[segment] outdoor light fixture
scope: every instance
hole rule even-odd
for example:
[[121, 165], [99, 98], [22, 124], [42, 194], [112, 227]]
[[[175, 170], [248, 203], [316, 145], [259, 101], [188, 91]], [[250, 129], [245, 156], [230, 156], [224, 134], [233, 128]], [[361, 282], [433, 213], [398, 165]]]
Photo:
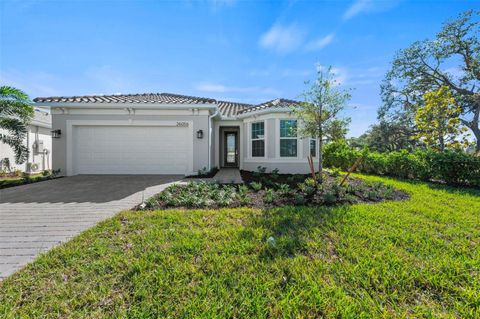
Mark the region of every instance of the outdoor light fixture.
[[202, 139], [203, 137], [203, 130], [199, 130], [195, 133], [197, 133], [197, 137], [198, 139]]
[[59, 128], [58, 130], [54, 130], [50, 132], [52, 133], [52, 138], [60, 138], [61, 134], [61, 130]]

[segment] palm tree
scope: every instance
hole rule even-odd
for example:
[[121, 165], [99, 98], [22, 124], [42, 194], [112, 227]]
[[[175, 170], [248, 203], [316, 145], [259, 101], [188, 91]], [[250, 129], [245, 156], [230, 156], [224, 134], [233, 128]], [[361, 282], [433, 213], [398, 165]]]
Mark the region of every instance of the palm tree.
[[24, 163], [28, 158], [28, 146], [24, 144], [24, 141], [28, 131], [28, 126], [34, 115], [34, 109], [28, 95], [21, 90], [7, 86], [0, 86], [0, 130], [0, 141], [8, 145], [14, 150], [15, 156], [15, 161], [18, 165]]

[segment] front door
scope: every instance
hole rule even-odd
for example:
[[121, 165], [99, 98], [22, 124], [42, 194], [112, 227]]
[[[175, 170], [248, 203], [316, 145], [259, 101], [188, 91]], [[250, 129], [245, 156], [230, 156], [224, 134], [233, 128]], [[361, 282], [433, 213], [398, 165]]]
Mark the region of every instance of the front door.
[[238, 137], [237, 132], [224, 132], [224, 165], [227, 167], [238, 167]]

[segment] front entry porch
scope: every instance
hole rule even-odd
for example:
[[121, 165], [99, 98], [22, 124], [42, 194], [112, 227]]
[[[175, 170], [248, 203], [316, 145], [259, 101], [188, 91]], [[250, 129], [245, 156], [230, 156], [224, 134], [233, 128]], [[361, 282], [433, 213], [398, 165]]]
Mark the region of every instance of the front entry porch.
[[243, 184], [243, 180], [241, 176], [240, 171], [238, 168], [221, 168], [213, 178], [213, 180], [221, 184]]

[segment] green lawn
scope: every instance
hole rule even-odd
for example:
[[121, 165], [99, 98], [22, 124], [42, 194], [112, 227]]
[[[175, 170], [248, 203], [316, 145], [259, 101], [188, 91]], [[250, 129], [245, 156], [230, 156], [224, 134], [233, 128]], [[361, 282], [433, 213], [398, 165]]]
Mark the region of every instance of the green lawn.
[[75, 238], [66, 244], [40, 257], [32, 264], [0, 284], [0, 318], [29, 317], [149, 318], [154, 317], [187, 318], [235, 318], [346, 317], [357, 318], [386, 317], [480, 317], [480, 192], [431, 185], [402, 182], [378, 177], [365, 177], [370, 180], [382, 181], [409, 192], [413, 196], [409, 201], [359, 205], [331, 208], [283, 208], [267, 211], [243, 209], [137, 212], [124, 212]]

